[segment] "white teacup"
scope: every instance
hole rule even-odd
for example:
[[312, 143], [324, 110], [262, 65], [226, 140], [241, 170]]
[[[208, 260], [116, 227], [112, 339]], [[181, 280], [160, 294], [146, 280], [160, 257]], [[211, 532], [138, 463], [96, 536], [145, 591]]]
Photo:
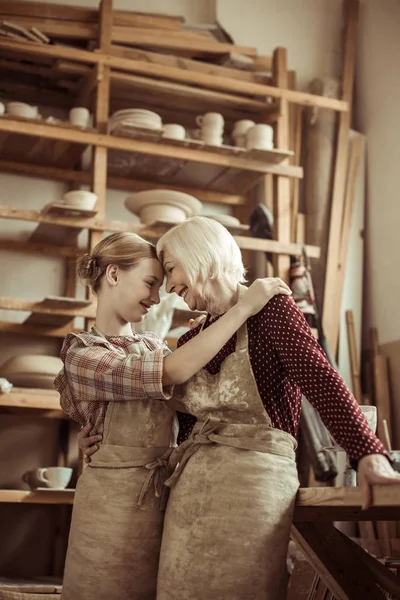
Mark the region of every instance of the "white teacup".
[[240, 135], [246, 134], [249, 129], [255, 126], [255, 122], [251, 120], [246, 119], [235, 122], [234, 128], [232, 133], [232, 137], [236, 138], [239, 134]]
[[70, 123], [76, 126], [85, 128], [89, 126], [90, 120], [90, 114], [89, 110], [83, 107], [76, 107], [71, 109], [69, 113], [69, 119]]
[[3, 115], [5, 112], [5, 106], [1, 101], [0, 103], [0, 115]]
[[186, 136], [186, 131], [184, 127], [178, 124], [165, 124], [163, 127], [163, 132], [162, 137], [173, 139], [182, 140], [184, 140]]
[[51, 489], [65, 489], [70, 481], [73, 472], [72, 468], [64, 467], [49, 467], [45, 468], [39, 468], [25, 473], [22, 478], [32, 489], [43, 487]]
[[197, 125], [201, 127], [208, 126], [213, 126], [223, 130], [224, 124], [224, 119], [221, 113], [210, 113], [203, 114], [196, 117], [196, 121]]

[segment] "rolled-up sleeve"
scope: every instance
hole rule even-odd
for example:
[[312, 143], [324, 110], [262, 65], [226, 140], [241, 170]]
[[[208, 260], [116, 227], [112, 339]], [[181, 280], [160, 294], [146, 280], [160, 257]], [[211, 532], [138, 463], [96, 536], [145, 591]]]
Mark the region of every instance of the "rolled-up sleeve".
[[168, 400], [172, 394], [173, 386], [162, 386], [164, 357], [170, 352], [167, 347], [163, 346], [154, 350], [140, 353], [127, 354], [99, 346], [87, 346], [77, 337], [65, 354], [64, 365], [65, 374], [69, 386], [75, 398], [81, 402], [106, 402], [115, 401], [119, 402], [145, 399]]

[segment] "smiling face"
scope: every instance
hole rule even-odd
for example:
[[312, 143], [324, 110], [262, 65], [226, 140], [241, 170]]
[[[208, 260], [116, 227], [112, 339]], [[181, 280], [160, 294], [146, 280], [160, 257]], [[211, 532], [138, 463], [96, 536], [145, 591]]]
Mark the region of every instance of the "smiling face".
[[160, 303], [159, 289], [163, 282], [164, 276], [163, 270], [159, 260], [152, 258], [147, 258], [139, 261], [136, 266], [128, 270], [123, 270], [114, 265], [109, 265], [106, 274], [106, 278], [111, 287], [112, 293], [112, 301], [113, 307], [121, 321], [128, 323], [139, 323], [152, 305]]
[[166, 289], [168, 293], [175, 293], [184, 299], [186, 303], [191, 310], [203, 311], [207, 310], [207, 303], [205, 291], [205, 284], [198, 281], [193, 284], [185, 272], [181, 264], [168, 253], [166, 249], [163, 254], [163, 265], [166, 277]]

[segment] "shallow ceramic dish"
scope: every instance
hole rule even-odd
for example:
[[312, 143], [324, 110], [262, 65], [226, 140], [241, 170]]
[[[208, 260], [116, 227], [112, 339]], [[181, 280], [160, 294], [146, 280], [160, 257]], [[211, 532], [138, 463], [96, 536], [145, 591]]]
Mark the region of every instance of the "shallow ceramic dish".
[[187, 218], [199, 214], [202, 208], [202, 204], [196, 197], [178, 191], [170, 190], [146, 190], [130, 195], [125, 201], [125, 205], [128, 210], [135, 214], [140, 214], [141, 208], [153, 205], [161, 205], [165, 204], [175, 206], [184, 210]]
[[78, 208], [86, 210], [93, 210], [97, 201], [97, 195], [92, 192], [84, 190], [75, 190], [65, 193], [63, 197], [64, 203], [69, 206]]

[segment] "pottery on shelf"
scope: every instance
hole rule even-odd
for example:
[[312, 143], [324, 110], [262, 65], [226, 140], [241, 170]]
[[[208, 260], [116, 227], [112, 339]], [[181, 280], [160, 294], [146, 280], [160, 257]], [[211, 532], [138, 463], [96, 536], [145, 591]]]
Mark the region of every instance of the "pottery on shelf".
[[202, 203], [196, 198], [188, 194], [182, 192], [171, 190], [161, 190], [157, 189], [138, 192], [129, 196], [125, 201], [126, 208], [131, 212], [139, 216], [141, 220], [144, 224], [149, 224], [158, 221], [177, 223], [184, 221], [188, 218], [199, 214], [202, 208]]
[[61, 369], [63, 365], [62, 361], [59, 357], [44, 355], [20, 355], [8, 359], [0, 368], [0, 376], [5, 378], [15, 386], [20, 387], [27, 387], [47, 389], [54, 389], [54, 379]]
[[64, 204], [68, 206], [85, 210], [93, 210], [96, 204], [98, 196], [92, 192], [84, 190], [73, 190], [75, 191], [70, 191], [64, 194], [63, 199]]

